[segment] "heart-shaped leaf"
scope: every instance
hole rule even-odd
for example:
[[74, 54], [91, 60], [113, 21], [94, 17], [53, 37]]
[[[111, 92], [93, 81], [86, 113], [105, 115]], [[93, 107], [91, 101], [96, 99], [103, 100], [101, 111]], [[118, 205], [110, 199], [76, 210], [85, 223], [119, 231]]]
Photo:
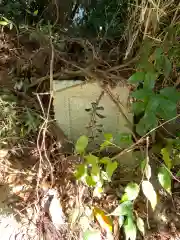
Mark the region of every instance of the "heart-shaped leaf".
[[130, 183], [126, 186], [125, 191], [127, 195], [129, 201], [130, 200], [135, 200], [137, 197], [139, 193], [140, 189], [138, 185], [139, 184], [134, 183]]

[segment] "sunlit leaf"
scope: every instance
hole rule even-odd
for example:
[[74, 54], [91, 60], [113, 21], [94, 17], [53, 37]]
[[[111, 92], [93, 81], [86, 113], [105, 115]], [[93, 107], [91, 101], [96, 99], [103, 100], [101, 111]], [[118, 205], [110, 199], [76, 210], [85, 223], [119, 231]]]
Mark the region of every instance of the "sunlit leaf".
[[135, 200], [137, 197], [139, 193], [140, 189], [138, 185], [139, 184], [134, 183], [130, 183], [126, 186], [125, 191], [127, 195], [129, 201], [130, 200]]
[[119, 224], [120, 229], [123, 225], [124, 221], [124, 216], [119, 216], [118, 220]]
[[133, 217], [128, 217], [125, 222], [124, 227], [125, 234], [126, 236], [126, 240], [136, 240], [137, 229], [135, 224], [132, 218]]
[[102, 239], [101, 236], [101, 232], [97, 230], [88, 230], [84, 232], [83, 235], [83, 240], [101, 240]]
[[102, 212], [102, 210], [98, 208], [94, 208], [93, 213], [94, 211], [94, 215], [101, 227], [101, 228], [107, 232], [112, 232], [112, 225], [113, 223], [110, 217], [105, 214], [103, 210]]
[[154, 210], [157, 204], [157, 196], [153, 186], [149, 181], [143, 181], [142, 184], [142, 190], [147, 199], [150, 201], [153, 211]]
[[96, 184], [96, 182], [94, 181], [92, 176], [88, 175], [86, 177], [86, 182], [88, 186], [95, 186]]
[[0, 21], [0, 25], [2, 26], [6, 26], [10, 23], [8, 22], [4, 21]]
[[122, 196], [120, 201], [121, 203], [129, 200], [127, 193], [124, 193]]
[[127, 201], [122, 203], [110, 214], [114, 216], [119, 216], [123, 215], [126, 216], [130, 216], [132, 215], [133, 207], [132, 203], [131, 201]]
[[86, 167], [85, 164], [81, 164], [77, 166], [75, 174], [76, 179], [80, 179], [81, 177], [85, 175], [86, 171]]
[[38, 10], [35, 10], [33, 14], [35, 16], [39, 15], [38, 14]]
[[116, 161], [112, 161], [114, 162], [110, 161], [107, 165], [106, 170], [107, 173], [109, 178], [111, 178], [118, 165]]
[[162, 187], [170, 194], [171, 194], [171, 180], [172, 178], [170, 173], [168, 169], [165, 168], [167, 167], [162, 166], [159, 170], [158, 175], [158, 179]]
[[165, 165], [168, 167], [169, 171], [172, 167], [172, 159], [171, 161], [169, 153], [167, 149], [168, 148], [163, 148], [162, 150], [161, 148], [161, 153], [163, 157], [163, 159], [165, 163]]
[[85, 150], [88, 144], [88, 137], [84, 135], [80, 137], [77, 141], [75, 147], [76, 152], [80, 154], [84, 153]]
[[104, 157], [100, 159], [100, 163], [107, 165], [111, 160], [109, 157]]
[[142, 218], [138, 217], [137, 216], [136, 223], [139, 230], [142, 234], [144, 237], [145, 231], [144, 222]]
[[85, 157], [86, 161], [87, 159], [87, 163], [92, 165], [92, 166], [97, 164], [98, 160], [98, 159], [99, 158], [94, 155], [90, 154], [86, 156]]
[[128, 79], [129, 83], [138, 83], [144, 81], [145, 75], [145, 73], [143, 72], [137, 72], [135, 73]]
[[144, 168], [146, 178], [149, 180], [150, 180], [151, 176], [151, 166], [147, 163], [145, 166], [145, 170]]

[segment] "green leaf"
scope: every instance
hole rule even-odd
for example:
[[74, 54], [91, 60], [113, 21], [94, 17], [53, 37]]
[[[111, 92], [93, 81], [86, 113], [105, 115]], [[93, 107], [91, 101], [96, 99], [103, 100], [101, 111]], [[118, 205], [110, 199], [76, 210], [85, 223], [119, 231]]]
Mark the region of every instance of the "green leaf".
[[128, 217], [125, 222], [124, 227], [125, 234], [126, 236], [126, 240], [136, 240], [137, 229], [135, 224], [132, 218], [133, 217]]
[[167, 87], [160, 90], [160, 95], [167, 99], [171, 100], [172, 102], [177, 103], [178, 100], [179, 102], [180, 96], [180, 92], [177, 91], [176, 88], [172, 87]]
[[116, 161], [112, 162], [111, 161], [107, 164], [106, 171], [108, 175], [108, 176], [110, 180], [112, 176], [118, 165]]
[[107, 147], [111, 145], [112, 145], [113, 139], [113, 135], [110, 133], [106, 133], [104, 134], [105, 140], [100, 146], [100, 150], [102, 150]]
[[136, 223], [139, 230], [142, 234], [144, 237], [145, 231], [144, 222], [142, 218], [138, 217], [137, 216]]
[[127, 195], [129, 201], [130, 200], [135, 200], [136, 199], [138, 195], [140, 190], [138, 184], [131, 182], [133, 183], [130, 183], [126, 186], [125, 191]]
[[100, 146], [100, 150], [102, 150], [109, 146], [111, 146], [113, 144], [109, 141], [104, 141]]
[[127, 201], [122, 203], [109, 215], [118, 216], [131, 216], [133, 212], [133, 206], [131, 201]]
[[136, 83], [143, 82], [145, 77], [145, 73], [143, 72], [137, 72], [135, 73], [128, 79], [129, 83]]
[[172, 168], [172, 159], [171, 161], [169, 153], [167, 149], [168, 148], [163, 148], [162, 150], [161, 148], [161, 153], [166, 166], [167, 166], [169, 170]]
[[162, 187], [170, 194], [171, 194], [171, 180], [172, 178], [170, 173], [168, 169], [165, 169], [167, 168], [163, 166], [159, 169], [158, 178], [158, 179]]
[[146, 103], [142, 102], [136, 102], [132, 103], [132, 109], [136, 116], [137, 115], [138, 115], [144, 112], [145, 111]]
[[91, 154], [88, 155], [84, 157], [86, 159], [87, 163], [93, 165], [91, 166], [96, 165], [97, 165], [99, 158]]
[[85, 175], [86, 171], [86, 167], [85, 164], [80, 164], [79, 166], [78, 164], [75, 174], [76, 179], [80, 179], [81, 177]]
[[0, 21], [0, 25], [3, 26], [7, 26], [9, 23], [10, 22], [4, 21]]
[[148, 101], [146, 108], [146, 112], [150, 113], [148, 112], [154, 112], [154, 114], [155, 114], [160, 103], [159, 98], [158, 96], [155, 96], [151, 97]]
[[86, 230], [83, 234], [83, 240], [101, 240], [101, 232], [97, 230]]
[[152, 184], [148, 181], [143, 181], [142, 184], [142, 190], [147, 199], [150, 201], [153, 211], [154, 210], [157, 204], [157, 196]]
[[39, 15], [38, 14], [38, 10], [35, 10], [33, 14], [35, 16]]
[[104, 157], [100, 159], [100, 163], [107, 165], [110, 161], [111, 163], [111, 159], [108, 157]]
[[75, 147], [76, 152], [80, 154], [84, 153], [85, 150], [88, 144], [88, 137], [84, 135], [80, 137], [77, 141]]
[[113, 140], [113, 135], [110, 133], [106, 133], [104, 134], [105, 140], [106, 140], [110, 142], [114, 141]]
[[133, 97], [139, 100], [145, 100], [149, 98], [150, 97], [154, 97], [155, 95], [152, 90], [143, 88], [144, 89], [139, 89], [135, 91], [131, 94], [132, 96]]
[[151, 89], [155, 88], [154, 87], [157, 76], [157, 73], [153, 72], [147, 72], [145, 76], [144, 85], [143, 83], [144, 88]]
[[156, 127], [157, 127], [158, 121], [157, 123], [157, 119], [155, 113], [151, 112], [145, 112], [145, 114], [141, 119], [137, 125], [136, 128], [136, 132], [141, 136], [142, 136], [148, 132], [150, 130]]
[[120, 201], [121, 203], [129, 200], [128, 197], [127, 193], [124, 193], [122, 196]]
[[96, 182], [94, 181], [92, 176], [88, 175], [86, 177], [86, 184], [89, 186], [95, 186], [96, 184]]
[[119, 133], [118, 139], [119, 137], [120, 144], [126, 144], [124, 145], [129, 146], [133, 143], [132, 139], [132, 135], [127, 133], [121, 133], [120, 135]]
[[165, 120], [168, 120], [175, 117], [177, 114], [177, 108], [176, 103], [173, 102], [169, 100], [162, 97], [160, 98], [159, 99], [159, 103], [160, 103], [158, 108], [157, 110], [157, 114], [158, 112], [159, 116]]

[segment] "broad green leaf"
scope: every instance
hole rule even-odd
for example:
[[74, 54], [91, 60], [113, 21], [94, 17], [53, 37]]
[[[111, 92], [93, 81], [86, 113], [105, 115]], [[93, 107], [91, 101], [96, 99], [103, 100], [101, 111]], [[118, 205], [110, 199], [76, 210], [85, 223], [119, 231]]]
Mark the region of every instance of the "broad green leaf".
[[112, 232], [113, 227], [112, 226], [113, 223], [110, 217], [105, 214], [104, 211], [103, 211], [100, 209], [95, 207], [93, 210], [94, 214], [94, 215], [102, 229], [106, 231], [107, 232]]
[[169, 153], [167, 149], [168, 148], [163, 148], [162, 150], [161, 148], [161, 153], [166, 166], [167, 166], [169, 170], [172, 168], [172, 159], [171, 161]]
[[157, 204], [157, 196], [152, 184], [148, 181], [143, 181], [142, 184], [142, 190], [147, 199], [150, 201], [153, 211], [154, 210]]
[[136, 132], [141, 136], [142, 136], [148, 132], [150, 130], [156, 127], [157, 127], [158, 121], [157, 123], [157, 119], [155, 113], [151, 112], [146, 112], [139, 122], [136, 127]]
[[86, 177], [86, 184], [89, 186], [95, 186], [96, 184], [96, 182], [94, 181], [92, 176], [88, 175]]
[[146, 112], [149, 112], [147, 113], [151, 112], [156, 113], [158, 107], [160, 103], [159, 101], [159, 97], [156, 95], [152, 97], [148, 100], [148, 102], [146, 108]]
[[86, 171], [86, 167], [85, 164], [80, 164], [79, 166], [78, 164], [75, 174], [76, 179], [80, 179], [81, 177], [85, 175]]
[[104, 157], [100, 159], [100, 163], [107, 165], [110, 161], [111, 163], [111, 159], [108, 157]]
[[93, 165], [97, 165], [99, 158], [94, 155], [90, 154], [86, 156], [85, 157], [85, 158], [88, 164], [91, 164], [93, 167]]
[[126, 186], [125, 191], [127, 195], [129, 201], [130, 200], [135, 200], [137, 197], [139, 193], [140, 189], [138, 185], [138, 184], [131, 182], [133, 183], [130, 183]]
[[144, 85], [143, 83], [144, 88], [151, 89], [155, 88], [154, 87], [157, 76], [157, 73], [153, 72], [147, 72], [145, 76]]
[[119, 216], [118, 220], [119, 224], [120, 229], [123, 225], [124, 221], [124, 216]]
[[143, 82], [145, 77], [145, 73], [143, 72], [137, 72], [135, 73], [128, 79], [129, 83], [136, 83]]
[[75, 147], [76, 152], [80, 154], [84, 153], [85, 150], [88, 144], [88, 137], [84, 135], [80, 137], [77, 141]]
[[146, 104], [143, 102], [136, 102], [132, 103], [132, 109], [136, 116], [137, 115], [138, 115], [144, 112], [145, 110]]
[[167, 99], [171, 100], [172, 102], [177, 103], [178, 100], [179, 102], [180, 96], [180, 92], [177, 91], [176, 88], [172, 87], [167, 87], [160, 90], [160, 95]]
[[131, 94], [132, 96], [133, 97], [139, 100], [144, 100], [149, 98], [150, 97], [154, 97], [155, 95], [153, 91], [149, 89], [146, 89], [142, 88], [144, 89], [139, 89], [135, 91]]
[[157, 114], [162, 118], [165, 120], [168, 120], [172, 118], [176, 117], [177, 113], [177, 108], [176, 103], [173, 102], [161, 96], [161, 98], [159, 98], [159, 106], [157, 110]]
[[171, 194], [171, 180], [172, 178], [170, 173], [168, 169], [165, 169], [167, 168], [163, 166], [159, 169], [158, 178], [158, 179], [162, 187], [170, 194]]
[[139, 230], [142, 234], [144, 237], [145, 231], [144, 222], [142, 218], [138, 217], [137, 216], [136, 223]]
[[128, 217], [125, 222], [124, 227], [125, 234], [126, 236], [126, 240], [136, 240], [137, 229], [135, 224], [132, 218], [133, 217]]
[[101, 232], [97, 230], [88, 230], [84, 232], [83, 235], [83, 240], [101, 240], [102, 239], [101, 236]]
[[109, 178], [111, 178], [118, 165], [116, 161], [112, 161], [114, 162], [110, 161], [107, 165], [106, 167], [106, 171], [108, 175]]
[[10, 22], [4, 21], [0, 21], [0, 25], [3, 26], [7, 26], [9, 23]]
[[97, 164], [95, 165], [96, 164], [92, 165], [91, 174], [95, 176], [99, 176], [100, 172], [100, 169], [98, 165]]
[[133, 206], [131, 201], [127, 201], [122, 203], [109, 215], [118, 216], [131, 216], [133, 211]]

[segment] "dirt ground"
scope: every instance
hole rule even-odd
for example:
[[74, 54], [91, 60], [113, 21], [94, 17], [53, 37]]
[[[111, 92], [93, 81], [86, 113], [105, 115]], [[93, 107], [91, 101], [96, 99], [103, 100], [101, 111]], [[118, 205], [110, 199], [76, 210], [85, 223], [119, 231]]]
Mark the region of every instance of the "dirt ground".
[[[62, 131], [54, 123], [49, 125], [43, 139], [43, 130], [40, 134], [40, 129], [22, 141], [9, 141], [7, 150], [0, 150], [0, 183], [2, 187], [6, 185], [11, 186], [12, 196], [7, 199], [7, 205], [11, 205], [16, 212], [20, 217], [25, 216], [27, 206], [33, 206], [34, 209], [39, 203], [36, 198], [37, 188], [37, 184], [39, 195], [51, 188], [56, 189], [60, 194], [63, 211], [67, 216], [72, 209], [77, 206], [78, 197], [81, 196], [81, 202], [87, 205], [92, 204], [91, 193], [86, 189], [76, 184], [73, 175], [74, 166], [80, 160], [70, 154], [72, 149]], [[0, 33], [0, 90], [7, 89], [18, 98], [18, 102], [19, 106], [27, 106], [36, 110], [43, 116], [41, 103], [46, 111], [49, 103], [49, 94], [43, 94], [49, 91], [49, 84], [48, 80], [51, 57], [51, 49], [47, 42], [43, 43], [33, 40], [29, 40], [29, 35], [27, 34], [17, 37], [17, 34], [5, 33]], [[163, 192], [159, 192], [159, 202], [156, 210], [153, 214], [149, 208], [147, 211], [147, 204], [142, 197], [135, 205], [135, 209], [142, 218], [150, 224], [150, 229], [147, 228], [146, 240], [180, 240], [180, 187], [179, 178], [173, 181], [173, 189], [172, 196], [168, 196]], [[137, 171], [130, 169], [128, 173], [123, 170], [119, 174], [121, 177], [120, 181], [112, 186], [107, 186], [107, 193], [101, 201], [95, 200], [93, 203], [111, 212], [118, 202], [117, 189], [122, 189], [131, 176], [131, 181], [137, 178]], [[60, 70], [64, 71], [64, 62], [62, 59], [65, 53], [62, 50], [61, 55], [55, 53], [54, 70], [55, 76]], [[41, 224], [37, 225], [37, 229], [42, 232], [47, 218], [41, 216]], [[124, 239], [124, 233], [117, 228], [115, 235], [117, 235], [116, 239]], [[66, 238], [62, 235], [60, 236], [53, 232], [54, 239], [69, 239], [71, 234]], [[80, 238], [77, 229], [72, 234], [74, 239]], [[42, 172], [38, 171], [41, 160], [43, 160]], [[50, 117], [53, 119], [53, 109], [51, 105]], [[72, 61], [76, 61], [76, 54], [74, 54]], [[77, 72], [77, 78], [82, 78], [85, 76], [78, 76]], [[71, 52], [67, 56], [71, 58]], [[141, 235], [137, 237], [141, 240]], [[37, 96], [37, 94], [40, 98], [40, 102]]]

